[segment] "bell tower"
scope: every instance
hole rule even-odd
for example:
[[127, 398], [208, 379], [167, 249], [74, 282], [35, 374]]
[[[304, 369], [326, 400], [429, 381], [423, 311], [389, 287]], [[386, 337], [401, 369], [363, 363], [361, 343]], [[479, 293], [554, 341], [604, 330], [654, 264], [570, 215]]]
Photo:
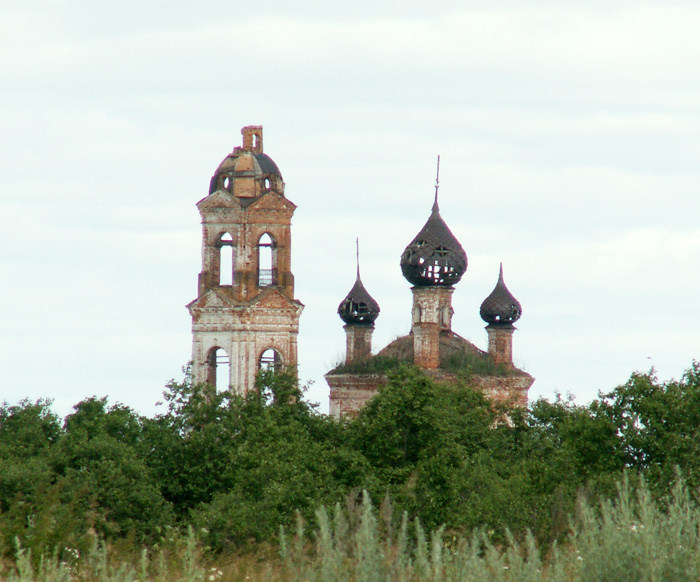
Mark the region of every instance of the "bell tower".
[[291, 269], [291, 220], [296, 206], [285, 197], [282, 176], [276, 164], [263, 150], [262, 126], [247, 126], [242, 129], [242, 146], [237, 146], [220, 164], [210, 182], [209, 194], [197, 203], [202, 223], [202, 267], [198, 283], [198, 297], [187, 306], [192, 317], [193, 348], [192, 363], [195, 382], [206, 382], [222, 389], [230, 387], [241, 394], [253, 389], [256, 372], [262, 367], [295, 366], [297, 362], [297, 344], [298, 326], [303, 304], [294, 298], [294, 279]]

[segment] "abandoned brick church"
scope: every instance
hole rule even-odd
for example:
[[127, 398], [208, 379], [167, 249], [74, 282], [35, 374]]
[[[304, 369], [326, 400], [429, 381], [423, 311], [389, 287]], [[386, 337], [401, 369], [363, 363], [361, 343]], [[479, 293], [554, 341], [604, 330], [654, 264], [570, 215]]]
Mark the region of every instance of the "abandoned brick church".
[[[291, 220], [296, 206], [286, 198], [282, 176], [275, 162], [263, 151], [262, 126], [249, 126], [242, 128], [243, 142], [221, 162], [210, 182], [209, 194], [197, 203], [202, 221], [202, 266], [198, 286], [198, 297], [187, 306], [192, 317], [192, 368], [195, 382], [206, 382], [221, 388], [232, 386], [242, 394], [254, 388], [255, 375], [261, 367], [297, 365], [297, 337], [303, 304], [294, 297], [294, 279], [291, 269]], [[512, 337], [522, 308], [504, 284], [502, 266], [494, 289], [481, 305], [480, 314], [487, 324], [488, 351], [483, 351], [451, 330], [452, 296], [467, 267], [467, 255], [439, 213], [437, 182], [434, 203], [428, 221], [405, 249], [399, 261], [404, 276], [412, 286], [413, 300], [410, 332], [372, 355], [371, 337], [380, 308], [362, 284], [358, 264], [356, 282], [338, 308], [346, 334], [346, 361], [324, 376], [330, 387], [330, 413], [337, 417], [356, 413], [377, 391], [385, 381], [387, 370], [403, 361], [411, 362], [439, 381], [459, 387], [468, 384], [481, 390], [491, 399], [526, 406], [528, 390], [535, 379], [512, 364]]]

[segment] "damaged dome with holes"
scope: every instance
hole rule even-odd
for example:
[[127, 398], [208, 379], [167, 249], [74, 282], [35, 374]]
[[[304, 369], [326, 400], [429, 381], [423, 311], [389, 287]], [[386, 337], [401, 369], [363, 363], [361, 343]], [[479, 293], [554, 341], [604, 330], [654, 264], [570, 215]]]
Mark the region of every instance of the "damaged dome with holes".
[[467, 268], [467, 255], [459, 242], [441, 217], [436, 197], [429, 219], [422, 229], [405, 249], [402, 255], [400, 264], [403, 275], [411, 283], [416, 286], [452, 286], [459, 282]]
[[354, 285], [348, 294], [339, 305], [337, 312], [341, 319], [348, 325], [373, 325], [378, 316], [380, 311], [379, 305], [367, 291], [362, 283], [358, 268], [357, 278]]

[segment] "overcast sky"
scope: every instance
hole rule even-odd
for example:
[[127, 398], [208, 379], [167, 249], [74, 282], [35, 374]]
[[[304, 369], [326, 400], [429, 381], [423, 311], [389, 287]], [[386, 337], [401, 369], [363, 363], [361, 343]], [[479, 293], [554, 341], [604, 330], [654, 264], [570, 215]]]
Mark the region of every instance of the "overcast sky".
[[93, 393], [152, 415], [167, 380], [178, 377], [191, 352], [190, 317], [184, 306], [195, 297], [200, 261], [200, 221], [195, 203], [207, 194], [210, 178], [220, 161], [241, 141], [241, 126], [263, 124], [265, 148], [283, 173], [288, 198], [298, 205], [293, 224], [293, 260], [297, 298], [305, 304], [299, 339], [300, 376], [312, 384], [307, 395], [327, 410], [328, 390], [322, 375], [344, 356], [344, 333], [335, 309], [355, 281], [354, 239], [360, 237], [362, 281], [382, 308], [374, 336], [375, 350], [410, 330], [411, 292], [399, 269], [400, 253], [427, 220], [432, 202], [436, 155], [441, 154], [440, 213], [468, 253], [469, 269], [455, 290], [453, 330], [485, 349], [487, 336], [477, 309], [495, 285], [501, 260], [507, 285], [524, 307], [514, 340], [515, 363], [536, 377], [531, 398], [570, 392], [583, 403], [625, 381], [633, 371], [655, 367], [661, 379], [677, 377], [700, 355], [700, 225], [700, 5], [696, 2], [583, 1], [493, 2], [443, 1], [337, 2], [47, 1], [0, 2], [0, 328], [1, 400], [50, 397], [59, 415]]

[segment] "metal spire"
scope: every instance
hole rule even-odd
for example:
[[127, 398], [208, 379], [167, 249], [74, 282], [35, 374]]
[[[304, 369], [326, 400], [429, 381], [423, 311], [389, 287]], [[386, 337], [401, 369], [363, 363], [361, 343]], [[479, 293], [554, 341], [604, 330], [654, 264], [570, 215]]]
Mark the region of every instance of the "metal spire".
[[356, 256], [357, 274], [357, 278], [359, 281], [360, 277], [359, 258], [359, 237], [356, 237]]
[[434, 204], [432, 210], [435, 211], [439, 211], [438, 200], [439, 178], [440, 160], [440, 156], [438, 153], [437, 160], [437, 169], [435, 187], [435, 195]]

